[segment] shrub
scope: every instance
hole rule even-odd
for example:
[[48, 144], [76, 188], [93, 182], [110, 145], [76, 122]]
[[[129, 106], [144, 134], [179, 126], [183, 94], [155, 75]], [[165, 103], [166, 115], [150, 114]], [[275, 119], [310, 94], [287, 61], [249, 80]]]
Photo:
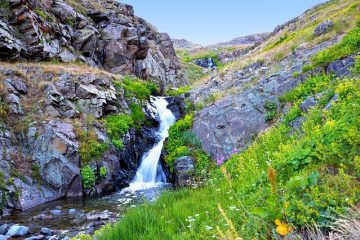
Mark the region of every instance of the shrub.
[[136, 127], [140, 128], [143, 123], [144, 123], [145, 119], [145, 114], [142, 110], [142, 107], [139, 105], [135, 103], [133, 103], [130, 105], [131, 113], [131, 120], [132, 124]]
[[90, 189], [95, 186], [96, 180], [95, 171], [88, 165], [84, 166], [86, 167], [82, 167], [80, 171], [81, 173], [83, 187], [86, 189]]
[[129, 129], [133, 124], [133, 122], [132, 117], [127, 116], [127, 115], [120, 114], [118, 115], [113, 115], [107, 116], [104, 120], [105, 125], [107, 130], [107, 133], [111, 139], [111, 141], [114, 145], [114, 146], [120, 150], [123, 148], [122, 136], [126, 133], [127, 133]]
[[311, 71], [314, 67], [315, 66], [309, 65], [304, 65], [302, 68], [302, 72], [305, 73]]
[[177, 158], [185, 156], [189, 156], [190, 152], [189, 148], [186, 146], [181, 146], [179, 147], [178, 147], [172, 151], [171, 151], [169, 155], [167, 156], [166, 161], [172, 167], [174, 162]]
[[266, 101], [264, 105], [264, 109], [265, 108], [267, 112], [266, 111], [266, 115], [265, 117], [266, 121], [272, 121], [276, 115], [277, 113], [277, 106], [275, 102], [267, 101]]
[[98, 160], [101, 158], [108, 148], [108, 145], [105, 143], [99, 143], [97, 139], [97, 136], [94, 130], [90, 129], [83, 131], [78, 131], [77, 134], [80, 143], [79, 147], [79, 151], [80, 159], [83, 163], [87, 163], [93, 160]]
[[177, 89], [172, 89], [168, 91], [167, 90], [167, 95], [172, 96], [176, 96], [187, 93], [188, 92], [192, 89], [191, 88], [190, 86], [185, 86], [181, 87]]
[[300, 76], [300, 72], [295, 72], [292, 74], [293, 78], [296, 78]]
[[[126, 98], [127, 97], [134, 97], [138, 99], [139, 100], [146, 100], [150, 98], [151, 94], [157, 94], [159, 91], [158, 87], [153, 83], [152, 82], [144, 81], [140, 79], [127, 76], [123, 80], [123, 84], [120, 86], [124, 89]], [[119, 85], [118, 83], [117, 86]]]
[[103, 167], [100, 167], [100, 177], [105, 178], [107, 175], [107, 168], [105, 166], [101, 166]]

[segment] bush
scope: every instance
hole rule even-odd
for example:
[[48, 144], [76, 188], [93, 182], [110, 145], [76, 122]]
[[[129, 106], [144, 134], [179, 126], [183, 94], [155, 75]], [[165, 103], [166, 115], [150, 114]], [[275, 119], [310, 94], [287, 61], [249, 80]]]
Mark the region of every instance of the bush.
[[108, 145], [105, 143], [99, 143], [97, 139], [97, 136], [94, 130], [91, 129], [83, 131], [80, 131], [77, 133], [80, 144], [79, 147], [79, 151], [80, 159], [83, 163], [87, 163], [93, 160], [98, 160], [101, 158], [108, 148]]
[[90, 189], [95, 186], [96, 180], [95, 171], [88, 165], [84, 166], [86, 167], [81, 168], [80, 173], [81, 171], [82, 183], [84, 188], [86, 189]]
[[131, 113], [131, 120], [134, 126], [140, 128], [143, 123], [144, 123], [145, 119], [145, 113], [142, 111], [142, 107], [139, 105], [135, 103], [133, 103], [130, 105]]
[[305, 73], [311, 71], [314, 67], [311, 65], [304, 65], [302, 68], [302, 72]]
[[107, 175], [107, 168], [104, 166], [103, 165], [100, 169], [100, 177], [105, 178]]
[[124, 134], [128, 132], [129, 128], [133, 125], [133, 122], [132, 118], [126, 115], [110, 115], [105, 118], [104, 121], [107, 131], [107, 133], [111, 139], [111, 141], [115, 146], [117, 148], [120, 150], [123, 148], [122, 137]]
[[191, 88], [190, 86], [185, 86], [181, 87], [177, 89], [172, 89], [166, 92], [168, 93], [166, 95], [172, 96], [176, 96], [187, 93], [188, 92], [192, 89]]
[[275, 102], [267, 101], [266, 101], [264, 105], [264, 109], [265, 108], [267, 112], [266, 111], [266, 115], [265, 117], [266, 121], [272, 121], [276, 115], [277, 113], [277, 106]]
[[[153, 83], [152, 82], [144, 81], [140, 79], [127, 76], [123, 80], [123, 84], [120, 86], [124, 89], [125, 93], [125, 97], [134, 97], [138, 99], [139, 100], [148, 100], [152, 94], [157, 94], [159, 91], [158, 87]], [[119, 86], [119, 84], [116, 85]]]
[[295, 72], [292, 74], [293, 78], [296, 78], [300, 76], [300, 72]]

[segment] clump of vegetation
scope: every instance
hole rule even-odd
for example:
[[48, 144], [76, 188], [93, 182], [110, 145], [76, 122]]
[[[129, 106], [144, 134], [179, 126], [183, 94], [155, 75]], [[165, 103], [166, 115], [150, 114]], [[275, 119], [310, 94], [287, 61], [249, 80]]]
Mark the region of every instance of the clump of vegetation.
[[189, 86], [185, 86], [175, 89], [171, 89], [167, 91], [166, 95], [171, 96], [178, 96], [182, 94], [184, 94], [190, 91], [191, 89], [191, 87]]
[[108, 145], [105, 143], [101, 143], [98, 141], [96, 132], [92, 129], [87, 129], [89, 130], [81, 130], [77, 132], [77, 135], [80, 143], [79, 148], [79, 152], [80, 158], [82, 163], [88, 163], [94, 160], [98, 160], [101, 159], [101, 158], [108, 148]]
[[211, 168], [215, 165], [214, 164], [208, 155], [201, 150], [201, 145], [200, 141], [195, 134], [190, 131], [192, 127], [194, 115], [192, 114], [188, 114], [182, 119], [178, 121], [170, 127], [169, 132], [168, 142], [166, 144], [165, 149], [170, 154], [166, 156], [166, 163], [172, 168], [175, 160], [180, 157], [187, 156], [191, 156], [195, 160], [196, 166], [197, 176], [202, 177], [206, 176]]
[[272, 42], [264, 48], [264, 51], [266, 51], [270, 50], [279, 45], [287, 40], [288, 41], [289, 41], [289, 37], [287, 33], [285, 33], [285, 34], [279, 37], [276, 41]]
[[295, 71], [292, 75], [294, 79], [295, 78], [296, 78], [300, 76], [300, 73]]
[[89, 165], [85, 165], [87, 166], [82, 167], [80, 171], [81, 172], [82, 180], [83, 187], [86, 189], [90, 189], [95, 186], [96, 181], [96, 177], [95, 172]]
[[40, 166], [38, 163], [32, 163], [31, 166], [31, 177], [39, 182], [41, 182], [41, 179]]
[[113, 115], [107, 116], [104, 120], [105, 125], [107, 130], [107, 133], [111, 139], [112, 144], [117, 148], [119, 149], [119, 150], [123, 148], [122, 136], [126, 133], [133, 124], [132, 118], [129, 116], [122, 114], [118, 114], [120, 115]]
[[101, 178], [105, 178], [107, 175], [107, 168], [105, 166], [101, 166], [103, 167], [100, 167], [100, 172], [99, 173]]
[[353, 69], [351, 70], [356, 74], [360, 74], [360, 56], [357, 56], [355, 59], [355, 65]]
[[312, 58], [313, 66], [313, 67], [325, 65], [343, 57], [360, 51], [360, 27], [358, 26], [357, 26], [346, 35], [339, 43], [328, 48], [318, 53]]
[[151, 95], [156, 95], [160, 92], [159, 89], [156, 84], [155, 84], [151, 82], [142, 80], [138, 78], [127, 76], [126, 76], [120, 84], [120, 87], [124, 89], [125, 93], [125, 97], [134, 97], [139, 100], [147, 100], [149, 99]]
[[203, 50], [198, 52], [194, 54], [190, 54], [189, 51], [185, 50], [179, 50], [178, 49], [177, 54], [181, 59], [183, 61], [186, 63], [193, 63], [201, 59], [207, 59], [211, 58], [215, 63], [218, 68], [220, 68], [224, 65], [222, 64], [221, 63], [218, 54], [221, 50], [216, 51], [214, 50]]
[[276, 115], [277, 113], [277, 106], [275, 102], [267, 101], [266, 101], [264, 105], [264, 107], [266, 111], [266, 115], [265, 117], [266, 121], [272, 121]]
[[86, 128], [82, 129], [79, 125], [75, 125], [75, 130], [79, 144], [79, 150], [80, 160], [82, 164], [86, 164], [94, 160], [98, 160], [101, 159], [101, 158], [108, 148], [108, 144], [99, 142], [97, 135], [93, 127], [94, 122], [94, 118], [89, 116], [86, 120]]

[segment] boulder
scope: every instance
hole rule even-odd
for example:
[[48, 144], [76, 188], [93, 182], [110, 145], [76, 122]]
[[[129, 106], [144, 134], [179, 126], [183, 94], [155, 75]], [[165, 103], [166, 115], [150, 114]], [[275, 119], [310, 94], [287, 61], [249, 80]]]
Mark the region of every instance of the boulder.
[[6, 234], [6, 233], [8, 230], [10, 226], [9, 224], [2, 224], [4, 225], [0, 225], [0, 235], [2, 235]]
[[314, 34], [315, 36], [319, 36], [328, 32], [333, 26], [334, 25], [332, 21], [328, 20], [325, 21], [316, 26], [314, 30]]
[[9, 236], [1, 235], [0, 236], [0, 240], [8, 240], [11, 238]]
[[12, 226], [11, 226], [6, 235], [6, 236], [15, 237], [24, 237], [28, 235], [30, 231], [28, 227], [22, 226], [17, 224]]
[[192, 180], [195, 173], [195, 164], [192, 158], [188, 156], [184, 156], [184, 157], [179, 158], [174, 161], [174, 169], [175, 181], [176, 185], [177, 185], [181, 187], [185, 186], [189, 186], [192, 184]]
[[354, 56], [349, 56], [345, 58], [337, 60], [329, 64], [327, 68], [327, 73], [330, 74], [334, 74], [337, 76], [346, 76], [351, 74], [351, 69], [355, 64]]

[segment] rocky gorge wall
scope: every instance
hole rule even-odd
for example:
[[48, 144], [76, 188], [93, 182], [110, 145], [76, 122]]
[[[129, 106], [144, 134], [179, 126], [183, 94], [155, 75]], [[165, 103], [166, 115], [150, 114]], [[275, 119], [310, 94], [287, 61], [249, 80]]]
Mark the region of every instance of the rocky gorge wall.
[[181, 70], [179, 62], [169, 36], [165, 33], [159, 33], [153, 26], [142, 19], [134, 15], [133, 7], [116, 1], [92, 0], [71, 1], [55, 0], [27, 1], [17, 0], [2, 0], [0, 12], [0, 60], [24, 60], [35, 61], [54, 60], [67, 63], [76, 61], [83, 62], [89, 65], [103, 68], [114, 73], [131, 73], [143, 78], [158, 79], [163, 88], [169, 85], [176, 87], [185, 84], [187, 81]]
[[[126, 96], [121, 84], [125, 74], [135, 75], [158, 86], [161, 92], [167, 88], [185, 85], [188, 81], [183, 74], [168, 34], [158, 32], [153, 26], [135, 15], [132, 6], [113, 1], [93, 0], [72, 1], [52, 0], [31, 1], [15, 0], [1, 0], [0, 5], [0, 110], [0, 211], [8, 214], [8, 209], [27, 209], [59, 198], [91, 196], [107, 193], [126, 187], [134, 176], [142, 156], [147, 151], [159, 140], [154, 133], [159, 123], [159, 118], [145, 99], [139, 99], [135, 96]], [[115, 147], [105, 125], [104, 119], [111, 114], [131, 115], [133, 104], [141, 106], [140, 117], [143, 113], [147, 124], [131, 127], [121, 138], [122, 148]], [[96, 180], [91, 188], [83, 188], [81, 168], [87, 165], [95, 171]], [[169, 98], [171, 109], [181, 115], [181, 101]], [[83, 159], [82, 155], [90, 154], [92, 159]], [[92, 151], [88, 146], [96, 147], [96, 151]], [[100, 169], [107, 174], [100, 176]]]

